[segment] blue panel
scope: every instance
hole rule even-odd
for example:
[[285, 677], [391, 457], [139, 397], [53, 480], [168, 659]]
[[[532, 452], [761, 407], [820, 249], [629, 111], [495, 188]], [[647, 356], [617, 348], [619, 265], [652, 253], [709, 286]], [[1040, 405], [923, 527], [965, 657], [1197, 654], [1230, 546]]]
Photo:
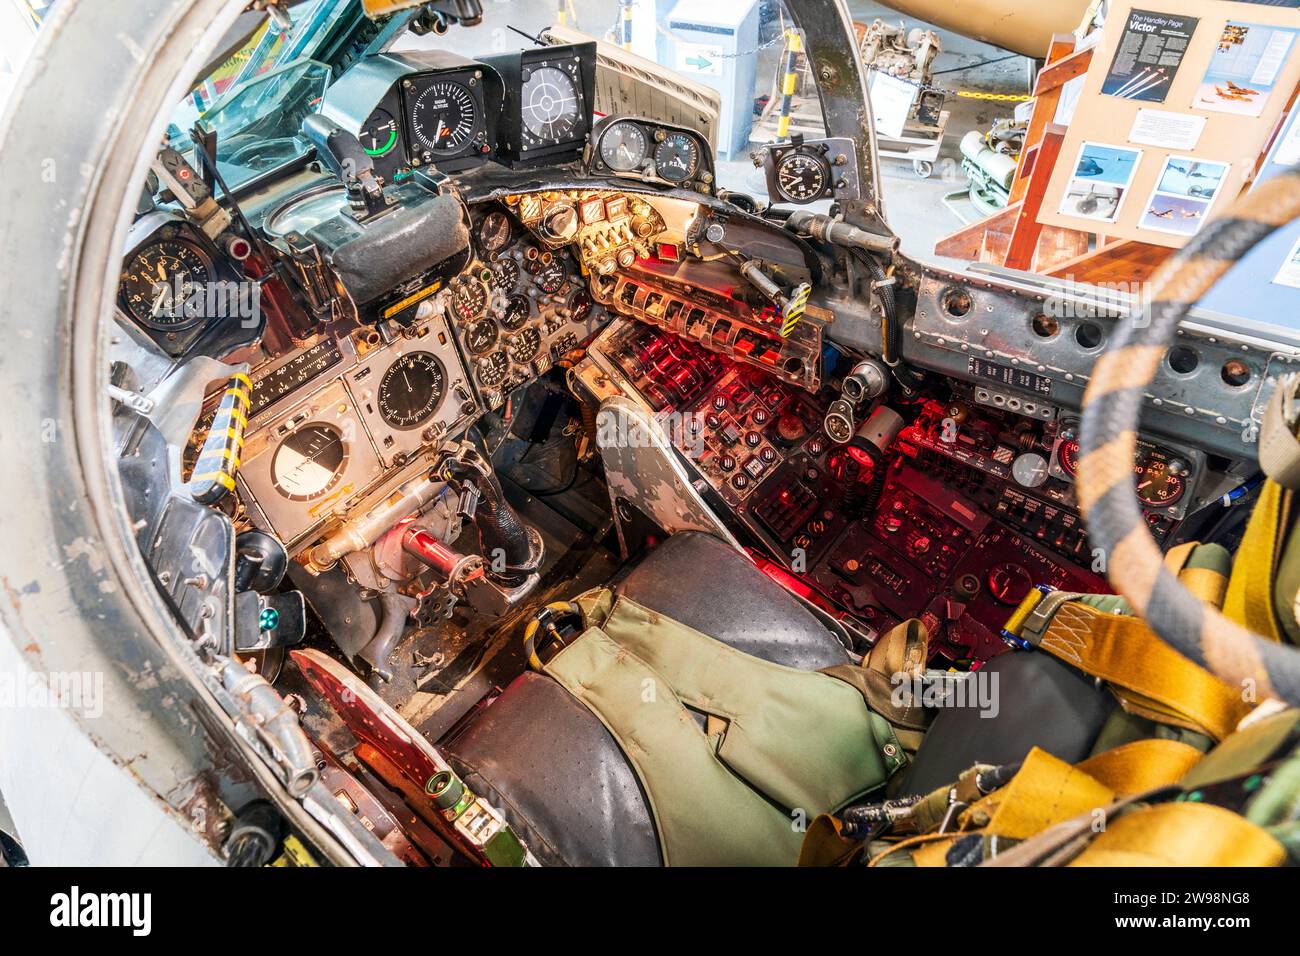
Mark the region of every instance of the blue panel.
[[1200, 307], [1223, 315], [1242, 317], [1250, 322], [1282, 327], [1293, 332], [1300, 332], [1300, 288], [1274, 284], [1273, 280], [1285, 258], [1300, 236], [1300, 219], [1280, 229], [1258, 246], [1230, 271], [1200, 303]]

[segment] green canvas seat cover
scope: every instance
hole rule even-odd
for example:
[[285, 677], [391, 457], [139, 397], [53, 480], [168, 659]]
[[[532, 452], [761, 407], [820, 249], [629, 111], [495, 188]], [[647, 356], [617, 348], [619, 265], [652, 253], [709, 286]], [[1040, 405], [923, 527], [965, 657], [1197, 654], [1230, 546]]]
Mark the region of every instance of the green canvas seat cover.
[[821, 673], [800, 671], [755, 658], [605, 589], [583, 594], [576, 602], [584, 613], [585, 632], [545, 664], [545, 671], [588, 707], [614, 735], [645, 788], [666, 864], [675, 865], [795, 865], [806, 824], [820, 814], [838, 809], [882, 785], [907, 760], [888, 722], [868, 709], [861, 694], [847, 683]]

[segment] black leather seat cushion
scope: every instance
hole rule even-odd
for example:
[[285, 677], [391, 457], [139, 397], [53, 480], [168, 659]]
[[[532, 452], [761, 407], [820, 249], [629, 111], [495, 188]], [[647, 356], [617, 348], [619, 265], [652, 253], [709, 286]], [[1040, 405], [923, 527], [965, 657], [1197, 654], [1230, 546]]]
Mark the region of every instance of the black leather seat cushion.
[[998, 765], [1020, 762], [1035, 745], [1066, 762], [1075, 763], [1088, 757], [1108, 716], [1117, 704], [1110, 692], [1096, 685], [1094, 681], [1043, 651], [1005, 653], [990, 660], [981, 670], [987, 674], [997, 674], [997, 714], [982, 718], [978, 709], [971, 707], [941, 709], [927, 732], [902, 785], [901, 794], [924, 794], [956, 780], [959, 774], [976, 762]]
[[[526, 673], [509, 685], [499, 698], [441, 748], [470, 788], [495, 804], [542, 862], [553, 865], [659, 865], [662, 859], [644, 792], [614, 738], [599, 720], [557, 683], [541, 674]], [[742, 555], [718, 539], [699, 533], [685, 533], [668, 538], [616, 586], [617, 592], [758, 658], [801, 669], [817, 669], [851, 660], [839, 640], [806, 609]]]
[[558, 683], [545, 675], [529, 672], [520, 676], [462, 733], [440, 748], [470, 788], [496, 806], [544, 865], [613, 865], [658, 866], [661, 862], [658, 841], [640, 782], [612, 735], [593, 714]]
[[673, 536], [648, 555], [615, 589], [622, 595], [741, 651], [761, 659], [802, 670], [814, 670], [852, 661], [842, 643], [805, 607], [746, 558], [719, 539], [703, 533], [686, 533]]

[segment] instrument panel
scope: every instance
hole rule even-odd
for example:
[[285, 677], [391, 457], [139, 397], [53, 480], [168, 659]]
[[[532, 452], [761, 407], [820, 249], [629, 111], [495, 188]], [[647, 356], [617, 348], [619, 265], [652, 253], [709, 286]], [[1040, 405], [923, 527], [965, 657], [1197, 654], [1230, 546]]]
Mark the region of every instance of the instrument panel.
[[386, 53], [364, 59], [347, 71], [326, 93], [321, 112], [357, 136], [385, 183], [399, 182], [423, 167], [434, 166], [442, 173], [461, 171], [490, 161], [512, 166], [538, 160], [561, 162], [579, 157], [590, 128], [595, 76], [595, 43], [583, 43], [518, 51], [473, 60], [442, 50]]
[[588, 174], [631, 177], [711, 194], [716, 186], [712, 152], [707, 143], [696, 131], [639, 117], [614, 116], [602, 120], [593, 131], [593, 145], [587, 152], [586, 165]]
[[258, 526], [273, 532], [290, 547], [305, 540], [309, 534], [428, 451], [470, 424], [481, 410], [446, 323], [437, 315], [398, 333], [366, 328], [338, 338], [323, 338], [254, 372], [249, 428], [239, 477], [241, 496]]
[[[1118, 302], [1087, 300], [1081, 293], [1059, 294], [1046, 289], [1013, 290], [998, 284], [926, 270], [919, 285], [916, 309], [903, 340], [903, 356], [916, 365], [976, 384], [978, 401], [1042, 417], [1057, 417], [1063, 410], [1077, 410], [1098, 357], [1106, 348], [1121, 313]], [[1270, 365], [1278, 351], [1272, 345], [1183, 324], [1177, 344], [1168, 350], [1149, 389], [1143, 416], [1144, 428], [1229, 458], [1254, 458]]]
[[477, 255], [469, 267], [449, 284], [442, 301], [485, 407], [498, 408], [511, 390], [542, 374], [584, 342], [608, 320], [605, 311], [593, 301], [584, 272], [567, 247], [549, 248], [539, 236], [518, 220], [518, 203], [491, 203], [475, 211], [472, 231]]

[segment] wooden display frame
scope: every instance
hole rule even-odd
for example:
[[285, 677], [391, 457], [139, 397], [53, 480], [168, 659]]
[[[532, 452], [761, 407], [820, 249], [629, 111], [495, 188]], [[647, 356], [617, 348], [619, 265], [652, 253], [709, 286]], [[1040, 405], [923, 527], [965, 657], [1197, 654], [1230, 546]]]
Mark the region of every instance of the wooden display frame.
[[[1081, 47], [1071, 34], [1054, 35], [1034, 89], [1034, 104], [1007, 207], [994, 215], [960, 229], [935, 243], [936, 254], [1096, 284], [1144, 282], [1188, 238], [1134, 227], [1167, 157], [1187, 152], [1142, 144], [1142, 164], [1130, 185], [1132, 203], [1114, 224], [1060, 215], [1057, 210], [1084, 140], [1128, 145], [1127, 136], [1139, 108], [1156, 108], [1179, 113], [1177, 96], [1197, 86], [1205, 71], [1209, 54], [1195, 55], [1196, 33], [1164, 104], [1134, 103], [1099, 94], [1131, 8], [1200, 17], [1197, 32], [1202, 36], [1218, 35], [1227, 21], [1240, 21], [1300, 29], [1294, 10], [1226, 0], [1189, 0], [1175, 4], [1162, 0], [1125, 0], [1111, 9], [1111, 22], [1119, 25], [1101, 42]], [[1280, 127], [1280, 117], [1293, 107], [1300, 84], [1300, 42], [1291, 52], [1261, 117], [1251, 118], [1186, 109], [1180, 112], [1208, 117], [1200, 142], [1211, 142], [1211, 129], [1225, 125], [1209, 120], [1218, 115], [1227, 116], [1226, 129], [1239, 132], [1247, 119], [1251, 135], [1231, 156], [1231, 179], [1214, 199], [1211, 215], [1222, 210], [1256, 174]], [[1067, 83], [1084, 76], [1084, 88], [1069, 127], [1055, 123]], [[1088, 121], [1075, 122], [1100, 103], [1103, 110], [1113, 101], [1122, 105], [1122, 117], [1112, 108], [1107, 131]], [[1208, 158], [1223, 162], [1222, 153]]]
[[[1261, 85], [1256, 104], [1260, 116], [1223, 111], [1231, 106], [1207, 107], [1201, 84], [1219, 48], [1228, 22], [1300, 32], [1300, 19], [1295, 9], [1229, 0], [1114, 0], [1061, 149], [1061, 160], [1054, 169], [1038, 214], [1042, 225], [1105, 233], [1110, 238], [1177, 248], [1184, 246], [1195, 232], [1177, 231], [1181, 220], [1189, 230], [1197, 227], [1182, 217], [1191, 215], [1201, 224], [1230, 205], [1249, 183], [1277, 122], [1300, 79], [1300, 33], [1294, 36], [1271, 85]], [[1161, 101], [1105, 94], [1103, 89], [1125, 32], [1125, 27], [1133, 11], [1176, 18], [1196, 18], [1195, 27]], [[1129, 182], [1120, 188], [1122, 195], [1114, 222], [1100, 222], [1065, 211], [1064, 200], [1071, 181], [1082, 184], [1088, 180], [1075, 179], [1075, 163], [1084, 144], [1099, 144], [1093, 149], [1137, 155]], [[1161, 212], [1168, 220], [1152, 215], [1151, 201], [1167, 162], [1187, 167], [1179, 158], [1191, 155], [1204, 169], [1218, 163], [1227, 167], [1211, 199], [1197, 194], [1167, 196]], [[1192, 145], [1129, 139], [1142, 110], [1161, 112], [1204, 125]], [[1089, 188], [1106, 187], [1107, 180], [1098, 179]]]

